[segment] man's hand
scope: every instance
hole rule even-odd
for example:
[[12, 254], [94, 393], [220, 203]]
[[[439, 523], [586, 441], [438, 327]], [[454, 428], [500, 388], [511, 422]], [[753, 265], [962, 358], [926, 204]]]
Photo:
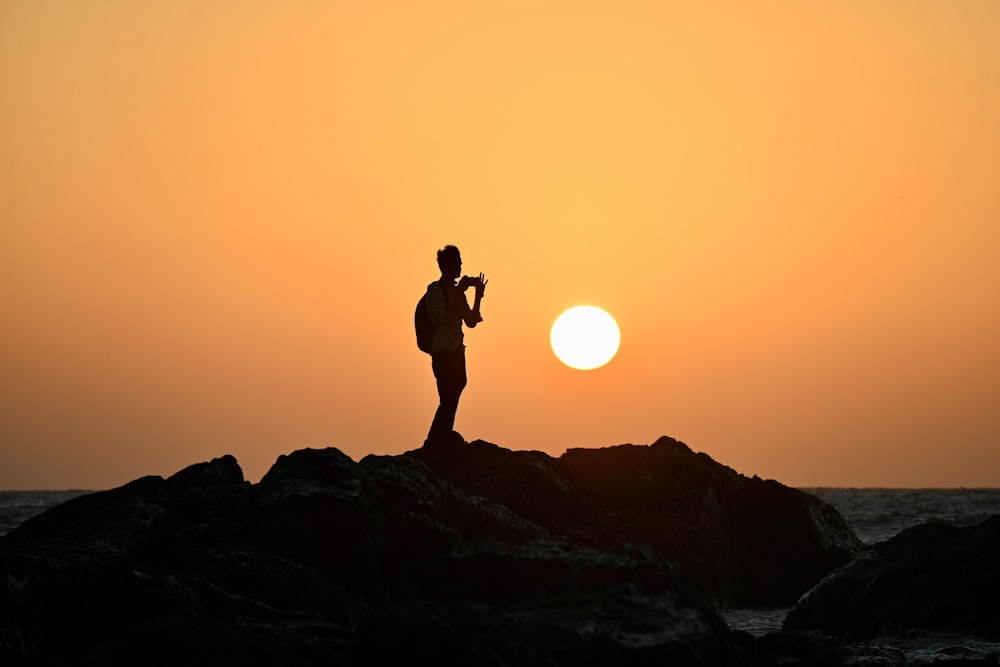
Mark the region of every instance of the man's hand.
[[480, 273], [477, 279], [475, 279], [476, 297], [481, 299], [484, 296], [486, 284], [487, 284], [488, 280], [486, 280], [483, 273]]

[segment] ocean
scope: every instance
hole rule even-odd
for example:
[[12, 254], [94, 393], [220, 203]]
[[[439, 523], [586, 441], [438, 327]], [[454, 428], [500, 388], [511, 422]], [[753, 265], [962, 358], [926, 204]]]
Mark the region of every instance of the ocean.
[[[900, 489], [808, 488], [803, 490], [818, 496], [832, 505], [842, 514], [865, 545], [871, 545], [888, 539], [907, 528], [936, 518], [958, 526], [974, 525], [995, 514], [1000, 514], [1000, 489]], [[1000, 644], [991, 644], [975, 638], [944, 635], [935, 636], [882, 638], [869, 643], [875, 650], [890, 648], [905, 653], [907, 665], [930, 665], [936, 662], [957, 660], [978, 664], [997, 664], [1000, 660]], [[69, 490], [65, 491], [0, 491], [0, 535], [10, 531], [32, 516], [87, 491]], [[788, 609], [726, 609], [723, 614], [731, 628], [759, 636], [780, 630]]]

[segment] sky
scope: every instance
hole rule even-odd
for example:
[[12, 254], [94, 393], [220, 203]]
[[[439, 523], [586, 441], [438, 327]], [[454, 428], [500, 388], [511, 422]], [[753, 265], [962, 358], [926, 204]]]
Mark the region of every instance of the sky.
[[[993, 0], [622, 1], [598, 0], [262, 1], [4, 0], [0, 13], [0, 489], [103, 489], [232, 453], [256, 482], [281, 454], [307, 447], [337, 447], [357, 461], [369, 453], [396, 455], [421, 445], [438, 401], [428, 356], [416, 349], [412, 320], [414, 303], [438, 274], [434, 253], [446, 243], [460, 246], [467, 273], [488, 277], [482, 325], [466, 334], [469, 379], [455, 427], [465, 438], [560, 456], [567, 448], [649, 443], [666, 434], [740, 472], [797, 486], [1000, 487], [1000, 39], [1000, 4]], [[580, 371], [563, 366], [549, 348], [549, 329], [560, 312], [583, 303], [607, 309], [621, 326], [620, 352], [600, 370]]]

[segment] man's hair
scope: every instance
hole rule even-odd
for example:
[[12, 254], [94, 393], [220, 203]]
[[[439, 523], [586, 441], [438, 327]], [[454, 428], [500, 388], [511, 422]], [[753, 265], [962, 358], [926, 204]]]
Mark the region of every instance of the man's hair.
[[460, 251], [455, 245], [447, 245], [446, 246], [437, 251], [437, 260], [439, 268], [443, 269], [444, 263], [450, 260], [460, 260]]

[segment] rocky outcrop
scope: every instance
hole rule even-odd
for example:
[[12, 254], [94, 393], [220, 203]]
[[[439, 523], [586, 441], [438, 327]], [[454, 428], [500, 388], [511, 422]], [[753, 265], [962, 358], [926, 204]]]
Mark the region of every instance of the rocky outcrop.
[[408, 456], [418, 458], [452, 484], [470, 494], [487, 498], [508, 508], [530, 521], [550, 531], [560, 533], [590, 525], [592, 518], [590, 500], [575, 486], [572, 474], [560, 460], [538, 451], [514, 451], [480, 440], [448, 450], [419, 450], [408, 452]]
[[414, 458], [368, 456], [358, 464], [336, 449], [317, 450], [305, 449], [280, 458], [254, 489], [257, 505], [257, 530], [262, 544], [270, 550], [332, 576], [357, 595], [382, 599], [390, 595], [391, 583], [407, 562], [440, 556], [463, 544], [490, 538], [514, 544], [548, 535], [545, 531], [501, 505], [462, 493]]
[[487, 498], [552, 531], [601, 544], [639, 543], [650, 547], [663, 556], [681, 565], [686, 576], [720, 605], [790, 605], [829, 571], [849, 561], [861, 548], [861, 543], [839, 513], [821, 499], [772, 481], [745, 477], [671, 438], [663, 437], [650, 446], [623, 445], [597, 449], [571, 449], [557, 459], [541, 452], [514, 452], [480, 440], [448, 453], [416, 451], [410, 453], [461, 490]]
[[852, 529], [834, 508], [816, 497], [772, 481], [745, 477], [671, 438], [663, 437], [650, 446], [623, 445], [604, 449], [571, 449], [559, 459], [574, 477], [578, 489], [592, 501], [597, 527], [612, 540], [645, 543], [677, 562], [721, 604], [762, 606], [791, 604], [832, 569], [848, 562], [862, 547]]
[[849, 554], [856, 540], [832, 509], [813, 498], [777, 484], [741, 476], [675, 441], [662, 439], [652, 446], [570, 451], [559, 460], [539, 452], [515, 452], [481, 441], [447, 452], [416, 451], [403, 456], [369, 456], [356, 463], [337, 449], [301, 450], [281, 457], [257, 485], [248, 484], [231, 456], [188, 467], [170, 478], [146, 477], [114, 490], [81, 496], [32, 519], [0, 539], [0, 661], [4, 664], [334, 664], [591, 665], [622, 664], [739, 665], [755, 653], [729, 633], [711, 601], [753, 598], [775, 585], [786, 596], [826, 574], [823, 568]]
[[884, 635], [902, 635], [935, 631], [977, 635], [996, 641], [1000, 638], [1000, 516], [995, 516], [975, 526], [958, 527], [940, 522], [932, 522], [909, 528], [891, 539], [868, 548], [848, 565], [833, 572], [798, 602], [786, 619], [784, 628], [791, 630], [812, 630], [852, 638], [867, 638]]

